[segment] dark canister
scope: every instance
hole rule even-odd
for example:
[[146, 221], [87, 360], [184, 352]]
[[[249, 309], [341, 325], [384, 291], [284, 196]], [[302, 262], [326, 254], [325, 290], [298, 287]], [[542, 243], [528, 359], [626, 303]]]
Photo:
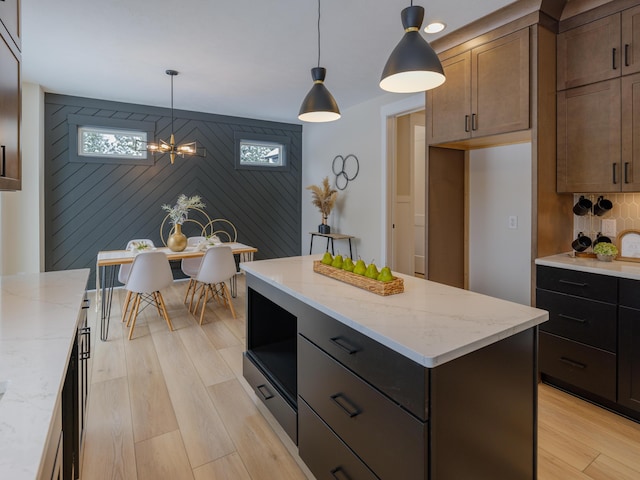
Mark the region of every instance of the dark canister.
[[592, 242], [591, 238], [583, 234], [583, 232], [579, 232], [577, 237], [572, 243], [572, 248], [577, 252], [582, 252], [591, 246]]
[[579, 200], [574, 204], [573, 210], [574, 214], [579, 216], [583, 216], [590, 212], [592, 207], [592, 203], [590, 199], [583, 197], [585, 196], [580, 196]]
[[598, 216], [601, 216], [608, 212], [613, 206], [612, 202], [606, 199], [601, 195], [596, 202], [593, 207], [593, 213]]

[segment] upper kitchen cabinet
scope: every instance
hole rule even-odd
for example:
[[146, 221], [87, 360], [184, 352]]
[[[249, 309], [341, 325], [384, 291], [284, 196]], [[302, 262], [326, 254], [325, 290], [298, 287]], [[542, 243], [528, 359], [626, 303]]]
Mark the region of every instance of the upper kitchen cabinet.
[[19, 33], [19, 0], [0, 0], [0, 157], [0, 190], [19, 190], [21, 186], [20, 131], [21, 101], [20, 65], [19, 37], [11, 38], [12, 32]]
[[621, 190], [626, 191], [640, 192], [640, 74], [626, 76], [621, 79], [622, 87], [622, 122], [621, 133], [622, 137], [621, 150], [621, 173], [622, 177]]
[[640, 72], [640, 5], [605, 17], [563, 32], [559, 34], [557, 48], [557, 64], [558, 70], [557, 89], [562, 90], [610, 79], [629, 74]]
[[558, 92], [557, 101], [557, 192], [612, 192], [621, 190], [620, 153], [621, 140], [620, 117], [621, 101], [620, 78]]
[[0, 21], [5, 28], [6, 29], [16, 45], [19, 49], [21, 48], [20, 31], [20, 0], [0, 0]]
[[452, 57], [446, 59], [442, 62], [447, 81], [441, 86], [427, 93], [427, 107], [428, 141], [431, 145], [528, 129], [530, 125], [529, 57], [529, 29], [526, 28], [484, 44]]

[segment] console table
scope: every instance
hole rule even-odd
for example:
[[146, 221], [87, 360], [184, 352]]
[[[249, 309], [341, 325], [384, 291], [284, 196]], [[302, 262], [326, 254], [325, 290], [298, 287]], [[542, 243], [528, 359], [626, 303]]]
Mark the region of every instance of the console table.
[[310, 247], [309, 254], [312, 254], [313, 242], [315, 236], [318, 236], [327, 238], [327, 244], [326, 248], [327, 252], [331, 243], [331, 252], [333, 256], [335, 254], [334, 249], [334, 240], [348, 240], [349, 244], [349, 256], [353, 259], [351, 239], [356, 237], [351, 235], [335, 233], [330, 233], [326, 234], [317, 232], [309, 232], [311, 236]]

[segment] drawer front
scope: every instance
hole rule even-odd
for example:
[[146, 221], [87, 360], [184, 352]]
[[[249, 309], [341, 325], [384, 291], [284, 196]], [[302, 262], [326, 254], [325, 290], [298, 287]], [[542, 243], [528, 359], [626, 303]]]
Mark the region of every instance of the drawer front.
[[427, 424], [420, 421], [401, 408], [395, 403], [302, 337], [298, 339], [298, 393], [327, 424], [373, 471], [381, 479], [397, 480], [424, 479], [426, 474]]
[[549, 311], [549, 320], [540, 325], [540, 330], [605, 350], [616, 353], [617, 324], [617, 305], [589, 300], [584, 298], [537, 289], [536, 293], [537, 307]]
[[271, 412], [285, 431], [293, 441], [297, 444], [297, 413], [286, 401], [276, 388], [271, 384], [267, 378], [255, 364], [251, 360], [245, 352], [243, 355], [243, 375], [255, 392], [257, 396]]
[[539, 340], [539, 366], [540, 372], [612, 401], [616, 401], [616, 355], [611, 353], [568, 340], [540, 331]]
[[383, 392], [422, 420], [428, 420], [428, 370], [411, 360], [340, 322], [312, 308], [306, 308], [298, 316], [298, 332], [351, 370]]
[[617, 303], [617, 278], [609, 276], [588, 273], [577, 271], [537, 265], [537, 287], [547, 290], [554, 291], [601, 301], [612, 303]]
[[628, 279], [619, 279], [619, 305], [639, 309], [640, 309], [640, 281]]
[[311, 409], [304, 400], [298, 399], [299, 409], [299, 453], [300, 457], [318, 480], [334, 480], [338, 479], [365, 480], [376, 480], [377, 478], [371, 471], [329, 428]]

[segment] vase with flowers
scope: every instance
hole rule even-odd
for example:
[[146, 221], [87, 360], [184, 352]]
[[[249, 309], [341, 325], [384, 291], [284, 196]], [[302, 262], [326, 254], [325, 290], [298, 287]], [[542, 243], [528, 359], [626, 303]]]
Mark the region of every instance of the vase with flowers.
[[335, 205], [336, 200], [339, 192], [335, 189], [330, 187], [328, 177], [325, 177], [322, 182], [322, 186], [312, 185], [305, 187], [312, 192], [312, 202], [320, 211], [322, 219], [318, 229], [319, 233], [328, 234], [330, 233], [330, 227], [327, 223], [328, 216]]
[[201, 196], [196, 195], [189, 197], [181, 193], [178, 198], [176, 204], [172, 206], [165, 204], [160, 207], [168, 213], [169, 219], [173, 226], [166, 245], [173, 251], [179, 252], [184, 250], [187, 245], [187, 238], [182, 232], [182, 224], [187, 220], [189, 208], [202, 208], [206, 205], [201, 201]]

